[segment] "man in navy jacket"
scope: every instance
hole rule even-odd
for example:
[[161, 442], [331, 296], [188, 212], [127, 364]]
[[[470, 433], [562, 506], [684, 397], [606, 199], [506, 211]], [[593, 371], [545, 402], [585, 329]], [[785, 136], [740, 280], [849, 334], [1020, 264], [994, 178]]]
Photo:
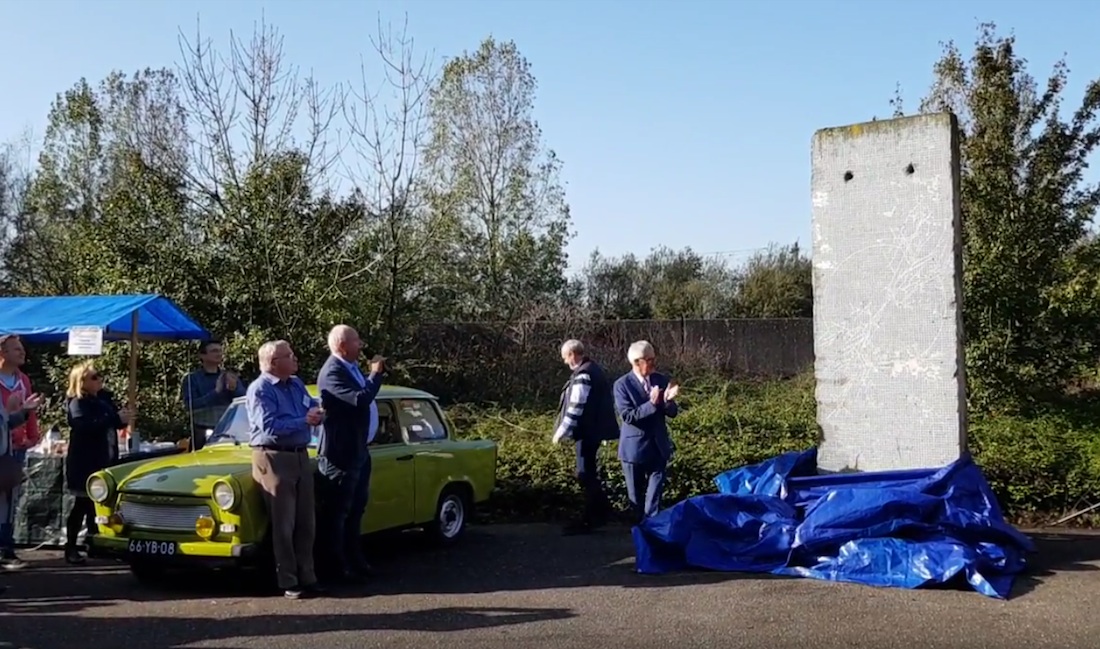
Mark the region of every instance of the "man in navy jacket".
[[357, 332], [347, 325], [336, 325], [329, 334], [328, 341], [331, 354], [318, 373], [317, 385], [325, 415], [324, 429], [319, 440], [318, 463], [321, 501], [319, 527], [330, 566], [328, 571], [339, 580], [358, 580], [374, 572], [362, 553], [360, 530], [368, 500], [372, 465], [368, 447], [378, 428], [378, 412], [375, 400], [382, 383], [384, 360], [380, 355], [371, 359], [369, 376], [364, 376], [357, 362], [362, 344]]
[[663, 375], [655, 372], [655, 350], [648, 341], [639, 341], [632, 344], [628, 351], [628, 359], [633, 369], [615, 382], [613, 389], [616, 409], [622, 420], [620, 431], [618, 456], [622, 464], [629, 499], [639, 522], [657, 513], [665, 482], [665, 470], [674, 450], [666, 420], [679, 414], [675, 400], [680, 388]]

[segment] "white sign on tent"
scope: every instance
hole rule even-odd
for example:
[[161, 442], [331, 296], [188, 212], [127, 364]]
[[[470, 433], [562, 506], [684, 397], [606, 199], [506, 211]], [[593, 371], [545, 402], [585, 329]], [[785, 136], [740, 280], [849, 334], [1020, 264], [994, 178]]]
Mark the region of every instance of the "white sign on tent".
[[70, 355], [86, 355], [97, 356], [102, 354], [103, 340], [103, 332], [102, 328], [94, 326], [71, 327], [68, 336], [67, 353]]

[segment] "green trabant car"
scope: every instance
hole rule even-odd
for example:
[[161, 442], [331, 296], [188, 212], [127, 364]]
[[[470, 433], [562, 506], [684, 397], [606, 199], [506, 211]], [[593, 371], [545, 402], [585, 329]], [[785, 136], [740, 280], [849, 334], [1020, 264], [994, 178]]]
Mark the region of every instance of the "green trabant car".
[[[167, 568], [199, 565], [213, 568], [269, 565], [272, 560], [269, 536], [269, 522], [258, 486], [252, 478], [248, 420], [243, 396], [233, 401], [200, 450], [118, 465], [91, 475], [86, 490], [95, 504], [98, 533], [90, 539], [94, 556], [113, 556], [124, 560], [140, 580], [156, 578]], [[360, 528], [363, 534], [407, 528], [425, 528], [443, 543], [453, 542], [462, 534], [474, 506], [487, 501], [495, 486], [497, 446], [490, 440], [457, 441], [434, 395], [407, 387], [383, 386], [376, 399], [379, 413], [379, 429], [371, 445], [372, 472], [368, 506]], [[315, 459], [320, 427], [316, 427], [310, 454]], [[316, 386], [309, 386], [310, 393], [316, 398]]]

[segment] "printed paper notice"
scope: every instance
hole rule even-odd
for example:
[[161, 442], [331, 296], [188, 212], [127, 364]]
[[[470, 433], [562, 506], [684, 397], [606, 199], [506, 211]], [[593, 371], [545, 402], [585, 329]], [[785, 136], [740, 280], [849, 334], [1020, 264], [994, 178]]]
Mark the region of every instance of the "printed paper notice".
[[69, 332], [67, 349], [69, 355], [92, 355], [97, 356], [102, 354], [103, 340], [103, 332], [100, 327], [90, 326], [72, 327]]

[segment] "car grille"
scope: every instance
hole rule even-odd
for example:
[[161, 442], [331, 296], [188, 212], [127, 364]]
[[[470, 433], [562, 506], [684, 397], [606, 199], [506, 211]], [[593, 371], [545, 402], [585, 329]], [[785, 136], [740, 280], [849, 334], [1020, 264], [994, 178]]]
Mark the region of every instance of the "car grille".
[[211, 516], [211, 509], [206, 505], [156, 505], [122, 500], [119, 511], [126, 525], [141, 529], [171, 531], [185, 531], [190, 532], [195, 529], [195, 523], [198, 518], [204, 516]]

